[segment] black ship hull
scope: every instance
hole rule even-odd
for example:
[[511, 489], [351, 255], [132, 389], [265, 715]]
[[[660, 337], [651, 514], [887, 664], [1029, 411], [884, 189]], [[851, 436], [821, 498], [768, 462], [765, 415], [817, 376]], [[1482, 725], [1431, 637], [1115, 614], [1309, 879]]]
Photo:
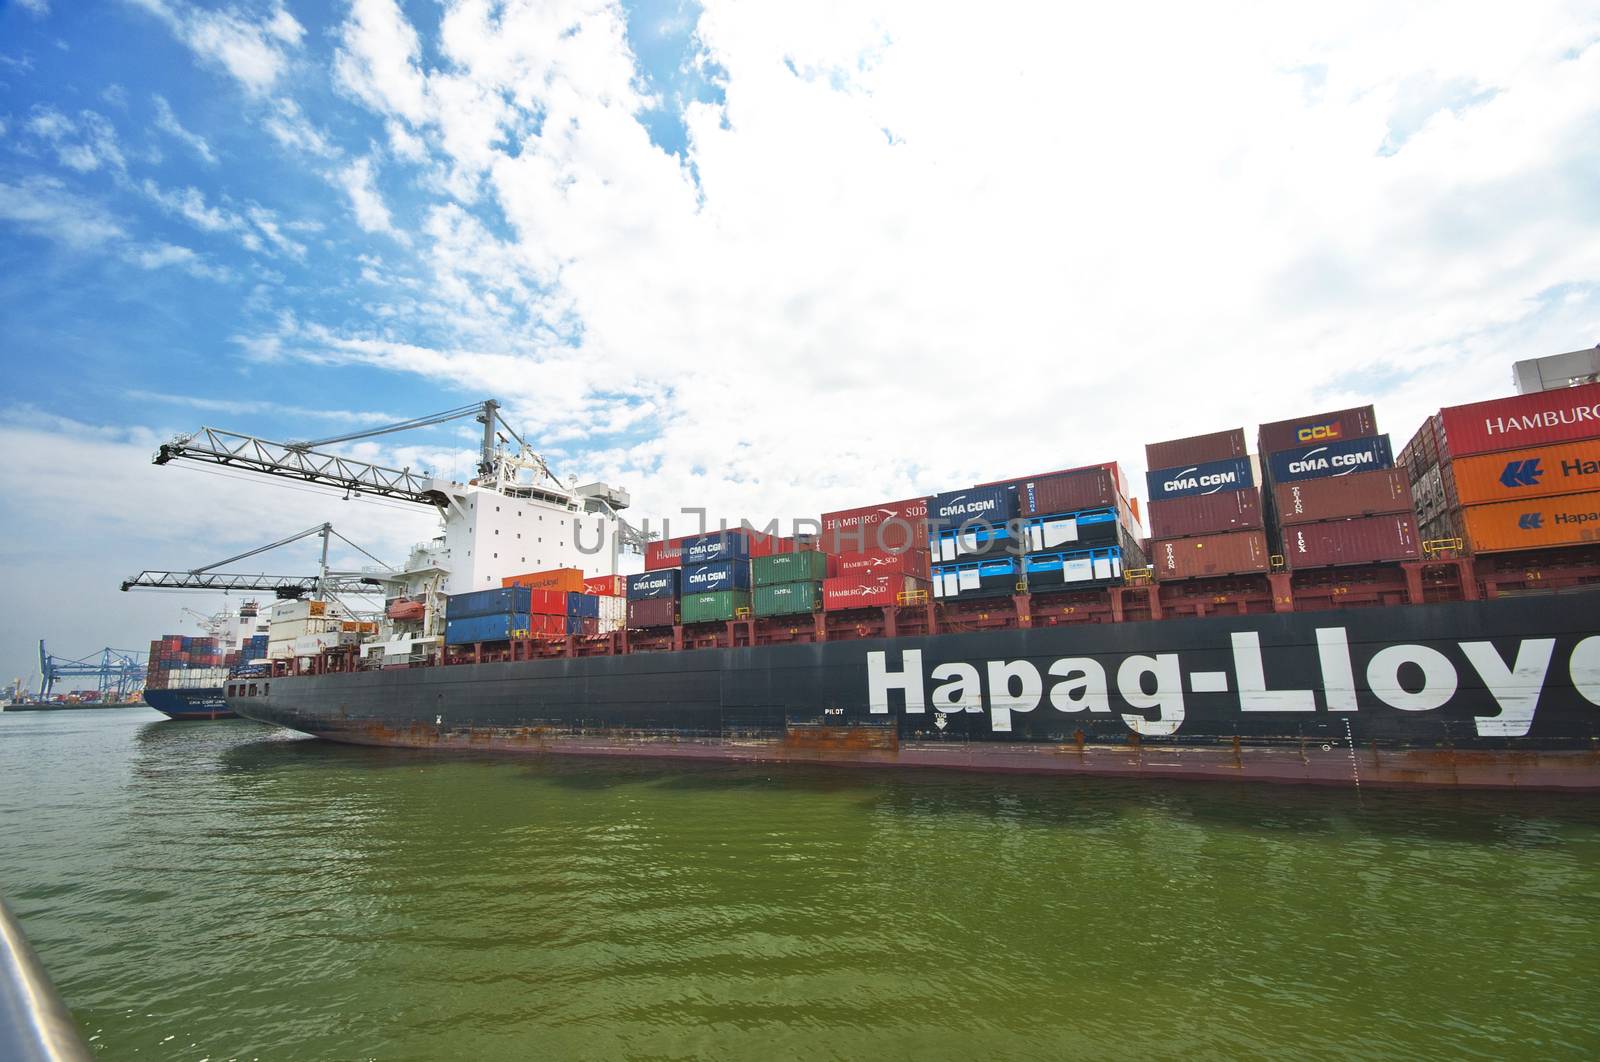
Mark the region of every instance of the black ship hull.
[[585, 657], [235, 680], [228, 687], [228, 704], [240, 715], [340, 741], [364, 744], [588, 755], [644, 756], [1324, 783], [1600, 790], [1600, 593], [1575, 594], [1451, 604], [990, 631], [932, 636]]

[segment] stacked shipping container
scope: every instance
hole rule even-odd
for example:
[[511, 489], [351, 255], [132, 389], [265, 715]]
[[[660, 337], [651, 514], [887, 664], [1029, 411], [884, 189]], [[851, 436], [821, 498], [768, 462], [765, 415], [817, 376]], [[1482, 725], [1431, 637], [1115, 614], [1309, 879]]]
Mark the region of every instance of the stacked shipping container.
[[816, 612], [822, 606], [822, 585], [828, 574], [829, 556], [817, 549], [808, 549], [754, 558], [750, 561], [750, 580], [753, 587], [752, 612], [756, 617], [764, 617]]
[[1146, 444], [1147, 482], [1152, 537], [1150, 563], [1158, 580], [1166, 581], [1265, 572], [1271, 564], [1264, 529], [1261, 494], [1242, 427], [1192, 437]]
[[826, 513], [821, 515], [821, 547], [828, 556], [827, 577], [822, 585], [823, 607], [829, 611], [899, 605], [928, 595], [930, 566], [927, 498], [917, 498]]

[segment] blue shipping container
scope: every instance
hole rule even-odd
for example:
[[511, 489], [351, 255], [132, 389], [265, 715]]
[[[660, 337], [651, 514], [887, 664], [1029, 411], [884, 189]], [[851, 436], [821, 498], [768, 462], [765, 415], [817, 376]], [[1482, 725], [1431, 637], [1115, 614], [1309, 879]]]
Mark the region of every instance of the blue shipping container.
[[1367, 438], [1325, 443], [1270, 454], [1268, 476], [1274, 484], [1393, 468], [1393, 462], [1389, 436], [1385, 434]]
[[501, 587], [448, 596], [446, 602], [445, 615], [447, 621], [472, 617], [518, 613], [525, 614], [531, 612], [531, 591], [525, 587]]
[[447, 620], [445, 640], [448, 645], [469, 644], [479, 642], [507, 641], [513, 631], [524, 631], [530, 629], [530, 619], [527, 613], [517, 614], [504, 614], [482, 615]]
[[749, 561], [744, 559], [729, 559], [694, 565], [686, 565], [683, 569], [682, 587], [686, 594], [750, 588]]
[[1149, 500], [1161, 500], [1242, 490], [1254, 486], [1251, 464], [1248, 458], [1231, 458], [1222, 460], [1146, 472]]
[[1020, 567], [1016, 558], [934, 565], [932, 571], [934, 597], [944, 599], [1008, 595], [1016, 593], [1021, 576]]
[[566, 606], [566, 616], [577, 618], [596, 618], [599, 614], [599, 596], [579, 592], [568, 592]]
[[676, 568], [643, 572], [629, 576], [627, 582], [627, 600], [648, 600], [662, 598], [678, 598], [680, 594], [680, 570]]
[[960, 527], [968, 522], [998, 524], [1006, 523], [1017, 514], [1017, 494], [1014, 488], [1003, 486], [969, 488], [965, 490], [934, 495], [928, 499], [928, 518], [930, 530], [936, 531]]
[[1123, 562], [1121, 548], [1113, 546], [1097, 549], [1031, 554], [1025, 558], [1024, 567], [1030, 592], [1057, 587], [1095, 586], [1121, 582]]
[[931, 559], [935, 562], [954, 562], [961, 559], [987, 557], [998, 557], [1018, 552], [1010, 535], [1010, 527], [1004, 523], [992, 525], [980, 521], [963, 529], [953, 529], [941, 531], [932, 536]]
[[1117, 544], [1119, 537], [1119, 523], [1117, 513], [1109, 508], [1066, 514], [1029, 518], [1023, 523], [1022, 532], [1025, 553], [1035, 553], [1045, 551]]
[[685, 539], [681, 545], [680, 564], [685, 567], [720, 560], [749, 558], [749, 541], [742, 530], [730, 530], [725, 532], [716, 532]]

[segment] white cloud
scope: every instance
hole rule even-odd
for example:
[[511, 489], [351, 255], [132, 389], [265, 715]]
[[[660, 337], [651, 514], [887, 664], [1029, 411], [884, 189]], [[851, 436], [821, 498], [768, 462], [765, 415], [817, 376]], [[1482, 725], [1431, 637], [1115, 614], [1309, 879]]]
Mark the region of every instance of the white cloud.
[[200, 396], [132, 389], [126, 392], [126, 396], [140, 401], [157, 402], [182, 406], [206, 412], [217, 412], [239, 416], [267, 414], [277, 417], [323, 420], [353, 425], [383, 425], [406, 420], [406, 416], [374, 411], [360, 411], [337, 409], [319, 409], [262, 400], [217, 399]]
[[293, 151], [322, 158], [337, 158], [341, 153], [339, 147], [330, 141], [328, 136], [307, 119], [294, 101], [285, 99], [274, 100], [272, 112], [265, 117], [262, 123], [267, 132], [283, 146]]
[[280, 5], [275, 5], [266, 16], [252, 16], [234, 9], [206, 10], [175, 0], [129, 0], [164, 21], [178, 40], [188, 47], [202, 62], [220, 67], [229, 74], [251, 95], [264, 95], [275, 87], [289, 65], [291, 51], [298, 48], [304, 35], [303, 27]]
[[35, 105], [26, 126], [27, 131], [52, 145], [60, 164], [80, 173], [88, 173], [104, 167], [119, 172], [126, 170], [126, 163], [117, 141], [114, 127], [105, 117], [93, 111], [83, 110], [75, 120], [47, 105]]
[[158, 241], [148, 245], [134, 246], [127, 249], [124, 256], [127, 261], [148, 271], [176, 267], [195, 277], [222, 282], [227, 282], [237, 279], [237, 275], [227, 268], [211, 265], [193, 249]]
[[24, 178], [16, 184], [0, 182], [0, 221], [8, 221], [28, 232], [54, 240], [74, 249], [88, 249], [122, 237], [125, 232], [120, 222], [114, 218], [98, 203], [68, 191], [63, 183], [55, 179], [35, 176]]
[[160, 129], [191, 148], [200, 159], [210, 165], [216, 165], [217, 159], [208, 142], [202, 137], [185, 128], [180, 122], [166, 99], [158, 94], [153, 97], [156, 109], [156, 127]]
[[48, 15], [50, 11], [49, 0], [17, 0], [19, 6], [26, 10], [35, 17], [42, 18]]
[[349, 197], [358, 225], [367, 232], [399, 235], [394, 227], [391, 215], [376, 186], [371, 158], [361, 158], [336, 173], [335, 179]]

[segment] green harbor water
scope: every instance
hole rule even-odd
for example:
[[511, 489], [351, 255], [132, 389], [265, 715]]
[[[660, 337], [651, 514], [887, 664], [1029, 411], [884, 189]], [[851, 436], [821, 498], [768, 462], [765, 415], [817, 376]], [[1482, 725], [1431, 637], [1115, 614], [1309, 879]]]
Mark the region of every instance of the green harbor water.
[[0, 715], [0, 884], [96, 1052], [115, 1059], [699, 1059], [1596, 1058], [1600, 1051], [1600, 799], [1552, 796], [1324, 791], [1274, 787], [431, 756], [333, 746], [241, 721], [175, 723], [133, 710]]

